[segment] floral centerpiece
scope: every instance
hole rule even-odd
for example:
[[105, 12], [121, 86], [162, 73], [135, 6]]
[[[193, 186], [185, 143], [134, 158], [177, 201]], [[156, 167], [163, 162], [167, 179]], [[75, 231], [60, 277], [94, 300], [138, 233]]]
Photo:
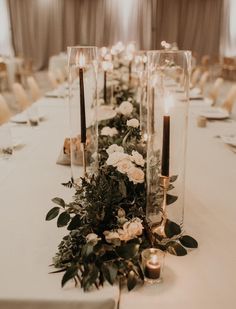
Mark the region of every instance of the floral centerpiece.
[[[99, 168], [90, 178], [81, 178], [80, 184], [74, 184], [72, 180], [63, 185], [76, 189], [72, 202], [67, 203], [62, 199], [57, 197], [52, 200], [57, 205], [48, 212], [46, 220], [57, 218], [57, 227], [67, 227], [68, 233], [62, 240], [58, 247], [58, 251], [53, 259], [53, 266], [59, 270], [53, 272], [64, 272], [61, 283], [63, 287], [68, 280], [72, 279], [86, 291], [93, 286], [100, 287], [106, 280], [111, 284], [120, 281], [126, 281], [128, 289], [132, 290], [138, 283], [144, 282], [144, 276], [140, 261], [140, 254], [146, 248], [155, 247], [175, 255], [187, 255], [186, 247], [197, 247], [197, 243], [191, 236], [182, 236], [180, 227], [167, 219], [164, 237], [153, 235], [146, 217], [146, 184], [145, 180], [146, 168], [146, 145], [141, 136], [139, 125], [139, 107], [134, 98], [134, 90], [121, 84], [115, 91], [115, 100], [116, 106], [108, 107], [112, 111], [106, 119], [102, 119], [99, 123], [99, 146], [98, 150]], [[172, 183], [176, 177], [172, 177]]]

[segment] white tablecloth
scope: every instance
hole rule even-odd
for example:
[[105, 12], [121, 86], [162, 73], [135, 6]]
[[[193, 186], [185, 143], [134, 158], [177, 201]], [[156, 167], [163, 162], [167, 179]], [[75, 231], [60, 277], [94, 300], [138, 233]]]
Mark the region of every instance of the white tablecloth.
[[55, 222], [45, 222], [45, 214], [53, 206], [51, 199], [56, 196], [61, 196], [70, 202], [72, 195], [72, 190], [64, 188], [61, 183], [70, 179], [70, 168], [55, 164], [65, 136], [68, 136], [68, 119], [67, 106], [62, 99], [42, 99], [39, 105], [46, 118], [38, 127], [12, 126], [13, 137], [20, 137], [26, 145], [21, 150], [15, 151], [14, 156], [7, 161], [0, 161], [0, 233], [1, 237], [0, 262], [0, 309], [18, 309], [33, 308], [62, 309], [82, 308], [91, 309], [95, 308], [106, 309], [116, 308], [119, 292], [118, 287], [106, 285], [102, 291], [96, 291], [89, 293], [85, 293], [79, 288], [74, 288], [73, 282], [62, 289], [60, 285], [62, 274], [48, 274], [52, 269], [48, 265], [52, 263], [52, 258], [61, 239], [67, 232], [64, 228], [58, 229]]
[[[23, 149], [16, 151], [11, 159], [0, 163], [0, 231], [1, 239], [0, 272], [0, 309], [47, 308], [47, 309], [98, 308], [104, 309], [116, 308], [119, 292], [117, 286], [111, 287], [107, 285], [103, 290], [85, 293], [78, 288], [74, 288], [72, 283], [61, 290], [60, 285], [61, 274], [49, 275], [51, 259], [62, 236], [67, 232], [63, 229], [58, 229], [55, 223], [44, 221], [45, 215], [52, 205], [50, 199], [56, 196], [64, 197], [67, 201], [71, 199], [72, 191], [59, 184], [70, 179], [70, 168], [57, 165], [55, 163], [63, 142], [64, 137], [68, 135], [67, 106], [62, 99], [44, 99], [37, 103], [46, 116], [46, 120], [37, 127], [13, 126], [13, 136], [20, 137], [26, 145]], [[235, 227], [236, 209], [236, 155], [221, 140], [213, 137], [220, 133], [236, 133], [236, 122], [210, 122], [207, 128], [196, 128], [197, 107], [191, 108], [187, 162], [185, 230], [199, 241], [199, 248], [184, 257], [167, 256], [163, 283], [159, 285], [146, 285], [131, 292], [122, 291], [120, 309], [163, 308], [167, 309], [178, 308], [198, 309], [202, 308], [213, 309], [234, 309], [236, 305], [236, 254], [235, 243], [236, 231]]]
[[222, 122], [218, 121], [209, 123], [206, 128], [198, 128], [196, 119], [200, 108], [190, 108], [189, 131], [187, 161], [185, 216], [185, 229], [187, 233], [195, 237], [199, 243], [199, 248], [183, 257], [166, 256], [166, 267], [164, 271], [164, 280], [162, 284], [150, 286], [147, 285], [130, 293], [123, 290], [120, 309], [134, 308], [139, 309], [146, 308], [151, 309], [162, 308], [169, 309], [173, 308], [178, 309], [220, 309], [224, 308], [231, 309], [236, 308], [236, 250], [235, 246], [236, 232], [235, 224], [236, 216], [236, 155], [215, 135], [222, 134], [236, 133], [236, 122]]

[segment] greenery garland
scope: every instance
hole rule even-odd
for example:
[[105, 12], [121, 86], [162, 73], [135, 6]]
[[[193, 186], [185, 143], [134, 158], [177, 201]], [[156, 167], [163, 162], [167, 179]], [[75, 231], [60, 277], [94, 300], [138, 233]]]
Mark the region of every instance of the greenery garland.
[[[62, 185], [76, 189], [72, 203], [67, 203], [62, 199], [57, 197], [52, 200], [57, 206], [53, 207], [46, 215], [46, 220], [57, 218], [57, 227], [67, 226], [68, 233], [62, 240], [58, 247], [58, 251], [53, 259], [53, 266], [58, 269], [51, 273], [64, 272], [61, 283], [62, 287], [72, 278], [77, 286], [78, 282], [86, 292], [93, 286], [100, 287], [106, 280], [111, 284], [121, 280], [126, 280], [128, 290], [132, 290], [137, 284], [144, 282], [144, 274], [141, 266], [140, 255], [144, 248], [155, 247], [172, 254], [181, 256], [187, 254], [186, 248], [195, 248], [199, 245], [191, 236], [182, 236], [180, 226], [167, 219], [165, 227], [165, 236], [160, 236], [152, 233], [145, 214], [146, 202], [146, 185], [145, 181], [146, 165], [145, 160], [146, 146], [142, 141], [140, 129], [137, 120], [139, 116], [139, 108], [137, 103], [134, 99], [133, 89], [127, 89], [121, 85], [114, 92], [118, 113], [114, 118], [101, 121], [99, 125], [99, 146], [98, 150], [99, 168], [97, 172], [89, 178], [81, 178], [81, 184], [77, 185], [70, 181]], [[101, 135], [103, 128], [116, 128], [116, 134]], [[175, 202], [176, 198], [168, 194], [167, 205]], [[170, 190], [177, 177], [173, 175], [170, 179]], [[118, 111], [123, 103], [123, 112]]]

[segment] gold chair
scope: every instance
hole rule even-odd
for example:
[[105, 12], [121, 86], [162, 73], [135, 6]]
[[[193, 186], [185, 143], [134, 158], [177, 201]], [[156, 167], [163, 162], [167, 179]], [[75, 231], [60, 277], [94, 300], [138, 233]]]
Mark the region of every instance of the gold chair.
[[208, 94], [208, 96], [212, 101], [212, 105], [214, 105], [215, 104], [219, 94], [220, 88], [223, 83], [224, 79], [222, 78], [217, 78], [214, 83]]
[[22, 85], [26, 86], [26, 82], [27, 78], [28, 77], [33, 75], [33, 63], [32, 59], [24, 59], [21, 66], [20, 65], [19, 71], [20, 81]]
[[209, 77], [209, 71], [207, 71], [203, 73], [199, 81], [198, 85], [200, 89], [202, 94], [203, 94], [205, 89], [206, 83]]
[[59, 86], [59, 84], [53, 72], [49, 71], [48, 72], [48, 78], [52, 88], [55, 89]]
[[197, 67], [193, 72], [191, 78], [191, 88], [194, 88], [196, 85], [199, 79], [201, 72], [201, 71], [199, 67]]
[[59, 84], [62, 83], [66, 82], [65, 81], [65, 77], [61, 69], [58, 68], [55, 72], [56, 76], [56, 79]]
[[17, 83], [14, 83], [12, 88], [18, 105], [19, 105], [20, 110], [22, 111], [29, 107], [31, 104], [31, 102], [28, 97], [25, 90], [24, 89], [21, 84]]
[[236, 95], [236, 84], [232, 86], [227, 96], [226, 97], [226, 98], [223, 102], [221, 107], [225, 109], [230, 113], [232, 112], [234, 101], [235, 103]]
[[[2, 92], [6, 87], [7, 89], [8, 79], [7, 66], [5, 62], [0, 62], [0, 89]], [[5, 85], [5, 88], [4, 87]]]
[[41, 98], [42, 96], [41, 90], [40, 89], [34, 77], [32, 76], [31, 76], [27, 78], [27, 83], [29, 87], [31, 95], [31, 97], [33, 101], [34, 102]]
[[9, 108], [3, 96], [0, 93], [0, 125], [1, 125], [9, 120], [11, 116], [11, 113]]

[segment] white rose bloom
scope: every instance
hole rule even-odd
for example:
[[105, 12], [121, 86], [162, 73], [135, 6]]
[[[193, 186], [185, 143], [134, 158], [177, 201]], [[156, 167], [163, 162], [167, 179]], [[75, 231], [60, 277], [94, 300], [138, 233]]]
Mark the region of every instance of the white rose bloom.
[[101, 135], [105, 136], [109, 136], [111, 137], [117, 134], [118, 134], [118, 132], [116, 128], [104, 127], [101, 131]]
[[110, 154], [114, 152], [119, 152], [123, 153], [124, 152], [124, 148], [121, 146], [116, 145], [118, 144], [113, 144], [109, 146], [106, 150], [107, 153]]
[[143, 173], [142, 169], [136, 167], [132, 167], [128, 170], [127, 175], [128, 177], [130, 181], [131, 181], [135, 184], [139, 183], [143, 183], [144, 181], [144, 171]]
[[86, 241], [91, 243], [96, 244], [100, 239], [97, 234], [93, 233], [89, 233], [86, 237]]
[[118, 111], [122, 114], [127, 116], [131, 114], [133, 110], [133, 106], [130, 102], [126, 101], [123, 101], [120, 105], [118, 109]]
[[120, 152], [114, 152], [110, 154], [106, 162], [108, 164], [106, 165], [111, 165], [116, 167], [119, 161], [123, 160], [124, 159], [129, 158], [130, 160], [130, 156], [127, 154]]
[[104, 233], [103, 233], [107, 242], [110, 243], [118, 244], [119, 240], [120, 242], [120, 237], [118, 233], [113, 231], [104, 231]]
[[126, 222], [123, 226], [123, 230], [128, 233], [131, 238], [133, 238], [142, 234], [143, 227], [141, 222], [142, 222], [139, 218], [135, 218], [130, 221]]
[[128, 241], [128, 240], [132, 239], [129, 234], [127, 230], [119, 229], [118, 228], [118, 232], [120, 240], [124, 241]]
[[133, 118], [129, 120], [127, 120], [127, 124], [126, 122], [127, 126], [128, 126], [136, 128], [139, 127], [139, 121], [137, 119]]
[[127, 173], [130, 168], [134, 167], [133, 162], [132, 164], [131, 159], [132, 158], [128, 157], [123, 159], [117, 163], [117, 169], [119, 172], [124, 174]]
[[142, 155], [138, 152], [133, 150], [132, 153], [132, 160], [138, 165], [143, 167], [145, 163], [145, 161]]

